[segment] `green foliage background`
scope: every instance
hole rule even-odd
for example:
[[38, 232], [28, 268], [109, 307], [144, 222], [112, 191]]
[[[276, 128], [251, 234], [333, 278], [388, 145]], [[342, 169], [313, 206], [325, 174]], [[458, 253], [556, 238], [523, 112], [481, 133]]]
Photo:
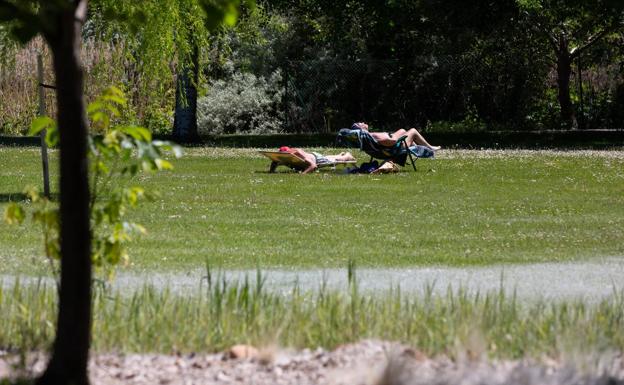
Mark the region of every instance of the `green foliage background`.
[[[222, 122], [203, 127], [203, 133], [237, 132], [260, 132], [254, 120], [263, 119], [271, 132], [329, 132], [363, 119], [384, 130], [401, 126], [442, 127], [456, 131], [560, 128], [554, 56], [548, 34], [568, 34], [572, 50], [605, 28], [609, 32], [582, 54], [583, 102], [582, 107], [575, 62], [571, 93], [577, 115], [586, 128], [621, 128], [624, 117], [624, 57], [623, 10], [617, 1], [568, 2], [552, 0], [518, 1], [453, 0], [385, 1], [329, 1], [323, 0], [261, 1], [256, 4], [210, 2], [217, 15], [227, 14], [227, 27], [217, 27], [214, 20], [206, 18], [204, 0], [147, 0], [137, 3], [127, 0], [92, 0], [83, 35], [85, 42], [83, 57], [87, 70], [87, 97], [91, 100], [110, 84], [117, 84], [128, 96], [131, 107], [127, 117], [157, 133], [171, 133], [175, 98], [176, 77], [185, 62], [189, 64], [194, 45], [199, 47], [199, 94], [219, 103], [204, 115], [217, 115]], [[6, 43], [7, 29], [0, 29], [0, 56], [4, 57], [0, 71], [0, 134], [24, 134], [36, 112], [35, 50], [46, 52], [40, 43], [21, 49]], [[281, 78], [271, 93], [280, 96], [267, 105], [262, 105], [263, 85], [279, 73]], [[239, 106], [227, 94], [236, 91], [240, 79], [251, 76], [259, 80], [248, 84]], [[236, 109], [242, 123], [227, 123], [227, 109]], [[53, 114], [53, 95], [49, 95], [49, 112]], [[257, 113], [260, 104], [268, 113]], [[46, 82], [54, 82], [48, 73]]]

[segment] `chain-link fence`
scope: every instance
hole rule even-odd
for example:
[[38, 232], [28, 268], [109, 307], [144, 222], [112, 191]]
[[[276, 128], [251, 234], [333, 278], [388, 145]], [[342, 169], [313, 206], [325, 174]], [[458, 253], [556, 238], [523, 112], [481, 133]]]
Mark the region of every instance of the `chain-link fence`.
[[[481, 116], [496, 118], [498, 106], [483, 102], [493, 80], [489, 78], [492, 68], [475, 56], [441, 56], [437, 57], [422, 57], [412, 62], [359, 60], [355, 61], [324, 60], [301, 62], [290, 62], [284, 71], [286, 122], [287, 131], [332, 131], [353, 121], [364, 120], [382, 126], [424, 125], [428, 121], [446, 120], [451, 121], [464, 119], [467, 113], [473, 112]], [[518, 89], [516, 93], [526, 93], [526, 89]]]
[[[286, 118], [285, 132], [332, 132], [355, 121], [367, 121], [380, 128], [415, 126], [423, 127], [430, 122], [463, 122], [463, 128], [455, 124], [455, 129], [474, 130], [486, 128], [518, 129], [555, 128], [558, 120], [558, 107], [556, 97], [556, 81], [547, 80], [534, 63], [514, 60], [510, 58], [497, 62], [474, 55], [422, 57], [410, 62], [374, 60], [358, 60], [350, 61], [334, 59], [290, 62], [283, 70], [285, 93], [283, 106]], [[590, 79], [605, 68], [584, 69], [582, 78], [573, 73], [571, 93], [576, 102], [580, 122], [587, 128], [622, 128], [622, 123], [617, 114], [617, 104], [624, 106], [624, 100], [606, 100], [608, 96], [624, 90], [621, 74], [614, 73], [602, 74], [609, 79], [595, 88]], [[579, 94], [585, 88], [585, 94]]]

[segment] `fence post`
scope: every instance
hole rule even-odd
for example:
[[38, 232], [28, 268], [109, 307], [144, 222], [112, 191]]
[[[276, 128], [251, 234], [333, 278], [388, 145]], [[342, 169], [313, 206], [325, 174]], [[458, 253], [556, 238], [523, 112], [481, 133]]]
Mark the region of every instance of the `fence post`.
[[584, 129], [584, 106], [583, 95], [582, 74], [581, 55], [579, 54], [577, 61], [578, 82], [579, 94], [579, 115], [577, 121], [578, 121], [579, 129]]
[[288, 98], [289, 88], [289, 66], [287, 61], [284, 67], [284, 93], [283, 100], [284, 120], [284, 132], [289, 132], [289, 102]]
[[[41, 146], [41, 154], [43, 170], [43, 174], [44, 196], [50, 199], [49, 167], [47, 145], [45, 138], [46, 138], [47, 130], [43, 130], [40, 134]], [[41, 53], [37, 54], [38, 74], [39, 102], [39, 116], [46, 116], [45, 99], [45, 92], [43, 78], [43, 61]]]

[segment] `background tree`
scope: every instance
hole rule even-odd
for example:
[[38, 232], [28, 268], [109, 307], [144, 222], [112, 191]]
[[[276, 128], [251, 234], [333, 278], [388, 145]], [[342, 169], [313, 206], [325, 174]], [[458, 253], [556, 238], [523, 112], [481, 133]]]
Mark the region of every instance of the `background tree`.
[[[209, 43], [209, 36], [224, 25], [233, 26], [238, 18], [232, 16], [239, 5], [239, 1], [208, 2], [204, 0], [146, 0], [139, 3], [129, 0], [93, 0], [94, 5], [93, 18], [97, 24], [95, 28], [98, 32], [98, 39], [111, 39], [118, 34], [123, 36], [128, 54], [134, 56], [141, 76], [141, 83], [134, 86], [149, 93], [148, 88], [154, 85], [168, 84], [170, 76], [176, 78], [173, 136], [180, 141], [193, 141], [198, 138], [197, 125], [197, 88], [202, 81], [200, 66], [204, 64], [203, 55]], [[127, 23], [128, 16], [111, 18], [106, 15], [132, 15], [141, 19], [141, 23]], [[156, 92], [162, 93], [167, 91], [157, 88]], [[251, 1], [243, 4], [252, 5]]]
[[534, 30], [540, 33], [542, 38], [546, 40], [552, 49], [557, 73], [558, 98], [562, 123], [568, 127], [578, 127], [570, 94], [570, 79], [572, 72], [572, 64], [582, 53], [608, 35], [624, 29], [624, 2], [616, 0], [517, 0]]

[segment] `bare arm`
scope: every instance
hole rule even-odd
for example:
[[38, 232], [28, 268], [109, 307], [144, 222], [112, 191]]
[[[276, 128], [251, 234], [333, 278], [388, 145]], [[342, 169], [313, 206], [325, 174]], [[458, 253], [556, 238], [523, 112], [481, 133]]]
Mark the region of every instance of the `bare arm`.
[[306, 152], [300, 149], [295, 149], [294, 154], [307, 162], [308, 166], [302, 173], [305, 174], [309, 173], [315, 170], [316, 170], [317, 166], [316, 161], [316, 157], [312, 154]]
[[317, 166], [315, 162], [313, 164], [309, 164], [311, 165], [301, 173], [306, 174], [314, 171], [317, 167]]

